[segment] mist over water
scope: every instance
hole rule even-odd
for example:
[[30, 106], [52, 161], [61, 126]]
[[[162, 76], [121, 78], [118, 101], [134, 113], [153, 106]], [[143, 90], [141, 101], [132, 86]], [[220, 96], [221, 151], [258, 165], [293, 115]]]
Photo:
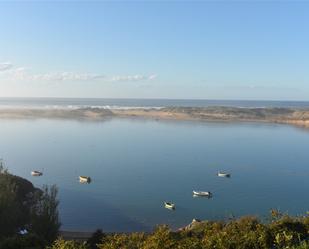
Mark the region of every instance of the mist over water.
[[[99, 227], [106, 231], [127, 231], [150, 230], [157, 224], [168, 223], [173, 229], [188, 224], [193, 218], [206, 219], [226, 219], [232, 216], [255, 214], [265, 218], [272, 207], [294, 214], [303, 214], [308, 210], [309, 200], [306, 196], [309, 188], [309, 158], [308, 154], [309, 142], [309, 131], [287, 125], [248, 123], [216, 123], [177, 121], [166, 121], [123, 119], [114, 118], [105, 121], [95, 122], [88, 122], [65, 120], [4, 120], [0, 120], [0, 157], [4, 158], [7, 166], [12, 173], [29, 179], [37, 186], [56, 184], [59, 188], [61, 218], [64, 230], [74, 230], [91, 231]], [[192, 190], [213, 191], [213, 198], [209, 199], [192, 197]], [[78, 175], [90, 176], [93, 180], [89, 185], [79, 184]], [[163, 201], [173, 201], [176, 205], [175, 212], [163, 208]], [[219, 178], [215, 175], [219, 170], [225, 170], [232, 174], [231, 178]], [[37, 178], [31, 177], [30, 172], [34, 169], [43, 171], [44, 175]]]
[[176, 99], [117, 99], [83, 98], [0, 98], [0, 108], [76, 108], [90, 107], [107, 108], [145, 108], [176, 107], [196, 107], [219, 106], [246, 107], [286, 107], [309, 108], [309, 101], [269, 101], [225, 100], [194, 100], [186, 99], [188, 100]]

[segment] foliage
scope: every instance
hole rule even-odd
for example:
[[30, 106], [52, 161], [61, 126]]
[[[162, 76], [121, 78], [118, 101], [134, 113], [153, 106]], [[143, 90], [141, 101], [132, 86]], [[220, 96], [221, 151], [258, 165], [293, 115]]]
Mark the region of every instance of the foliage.
[[102, 240], [104, 236], [104, 235], [101, 229], [97, 229], [99, 230], [96, 230], [96, 232], [94, 232], [92, 236], [87, 240], [87, 244], [90, 248], [91, 249], [97, 249], [97, 244], [99, 244]]
[[171, 230], [165, 225], [161, 226], [160, 226], [155, 229], [154, 233], [147, 237], [146, 242], [143, 248], [148, 249], [152, 249], [159, 248], [164, 249], [175, 248], [177, 241], [175, 236], [176, 234], [171, 232]]
[[[27, 248], [28, 244], [31, 248], [35, 248], [35, 245], [29, 244], [29, 238], [38, 238], [38, 240], [34, 239], [32, 241], [37, 241], [40, 248], [43, 248], [42, 244], [50, 243], [56, 239], [60, 225], [58, 214], [57, 188], [53, 186], [49, 188], [46, 186], [43, 187], [43, 191], [34, 187], [32, 183], [27, 180], [9, 173], [5, 168], [2, 161], [0, 159], [0, 245], [6, 243], [4, 248], [14, 248], [13, 244], [15, 243], [21, 246], [14, 247], [17, 248]], [[26, 229], [31, 235], [18, 236], [19, 230]], [[22, 243], [25, 243], [22, 247]]]
[[279, 248], [285, 247], [289, 247], [298, 243], [308, 237], [308, 231], [306, 226], [301, 218], [293, 218], [286, 215], [284, 216], [278, 220], [270, 224], [270, 228], [272, 233], [274, 236], [274, 241], [275, 245]]
[[299, 245], [290, 247], [292, 249], [309, 249], [309, 242], [308, 242], [304, 241], [306, 242], [301, 242]]
[[254, 249], [265, 248], [270, 248], [272, 243], [271, 235], [266, 226], [260, 223], [256, 218], [252, 217], [244, 217], [238, 220], [231, 221], [223, 226], [220, 230], [215, 229], [217, 231], [213, 233], [214, 229], [207, 230], [205, 232], [203, 240], [203, 243], [206, 248], [237, 248], [241, 249], [250, 248]]
[[309, 249], [309, 243], [305, 241], [309, 239], [308, 227], [309, 217], [296, 217], [280, 216], [273, 220], [267, 224], [263, 223], [255, 217], [244, 217], [226, 222], [211, 222], [209, 221], [201, 222], [191, 227], [175, 232], [171, 231], [167, 226], [160, 226], [155, 229], [153, 233], [147, 234], [140, 233], [124, 234], [105, 234], [100, 244], [99, 243], [97, 249], [114, 249], [118, 248], [125, 249], [163, 249], [167, 248], [184, 249], [259, 249], [280, 248]]
[[20, 229], [25, 227], [26, 225], [30, 223], [30, 211], [35, 202], [35, 195], [38, 190], [33, 187], [32, 183], [20, 177], [9, 174], [7, 170], [3, 168], [3, 166], [1, 163], [0, 176], [0, 237], [12, 235], [16, 234]]
[[145, 237], [144, 233], [134, 233], [130, 234], [115, 234], [108, 236], [104, 236], [101, 243], [97, 245], [99, 249], [137, 249], [142, 248], [144, 241]]
[[51, 246], [46, 248], [47, 249], [89, 249], [86, 242], [68, 241], [61, 239], [57, 239]]
[[0, 249], [20, 249], [18, 248], [27, 249], [39, 249], [44, 248], [45, 241], [44, 241], [36, 235], [34, 234], [29, 234], [25, 235], [17, 235], [3, 239], [0, 242]]
[[57, 195], [58, 191], [57, 187], [54, 185], [50, 187], [43, 186], [43, 193], [38, 197], [35, 205], [32, 210], [32, 214], [31, 229], [42, 238], [49, 242], [53, 242], [57, 238], [59, 229], [61, 225], [59, 219], [58, 208], [59, 202], [57, 199]]

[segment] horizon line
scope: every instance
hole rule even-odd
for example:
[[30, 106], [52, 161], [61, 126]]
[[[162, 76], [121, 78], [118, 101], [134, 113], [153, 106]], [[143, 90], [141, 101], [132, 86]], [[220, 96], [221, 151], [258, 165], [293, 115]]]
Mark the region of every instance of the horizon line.
[[173, 100], [178, 101], [176, 100], [189, 101], [244, 101], [253, 102], [255, 101], [264, 102], [268, 101], [273, 102], [309, 102], [309, 100], [292, 100], [286, 99], [288, 100], [272, 99], [225, 99], [205, 98], [156, 98], [158, 97], [150, 98], [135, 98], [130, 97], [126, 98], [112, 97], [54, 97], [56, 96], [50, 97], [32, 97], [26, 96], [28, 97], [16, 96], [12, 96], [8, 97], [0, 96], [0, 99], [89, 99], [104, 100], [102, 99], [111, 100]]

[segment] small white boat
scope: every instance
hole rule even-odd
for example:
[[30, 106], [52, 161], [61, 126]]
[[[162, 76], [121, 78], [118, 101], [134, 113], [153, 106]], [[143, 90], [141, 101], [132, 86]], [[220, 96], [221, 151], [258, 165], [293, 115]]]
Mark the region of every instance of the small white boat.
[[80, 183], [90, 183], [91, 182], [91, 178], [87, 176], [79, 176], [79, 179]]
[[229, 177], [232, 175], [230, 173], [222, 172], [219, 171], [217, 174], [217, 176], [222, 177]]
[[213, 196], [212, 195], [212, 193], [208, 191], [194, 191], [193, 189], [193, 196], [209, 197]]
[[174, 210], [175, 208], [175, 204], [174, 204], [170, 202], [164, 202], [164, 204], [165, 208]]
[[44, 174], [42, 172], [38, 171], [31, 171], [31, 175], [34, 176], [41, 176]]

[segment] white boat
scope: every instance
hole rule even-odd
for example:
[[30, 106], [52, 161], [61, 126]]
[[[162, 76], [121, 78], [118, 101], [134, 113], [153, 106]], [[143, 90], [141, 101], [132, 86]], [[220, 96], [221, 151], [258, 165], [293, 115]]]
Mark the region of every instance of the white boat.
[[218, 171], [217, 176], [222, 177], [229, 177], [232, 175], [229, 173], [223, 172], [219, 172]]
[[79, 176], [79, 179], [80, 183], [90, 183], [91, 182], [91, 178], [87, 176]]
[[34, 176], [41, 176], [44, 174], [42, 172], [38, 171], [31, 171], [31, 175]]
[[174, 204], [170, 202], [164, 202], [164, 204], [165, 208], [174, 210], [175, 208], [175, 204]]
[[193, 189], [193, 195], [196, 196], [211, 197], [212, 195], [212, 193], [208, 191], [194, 191]]

